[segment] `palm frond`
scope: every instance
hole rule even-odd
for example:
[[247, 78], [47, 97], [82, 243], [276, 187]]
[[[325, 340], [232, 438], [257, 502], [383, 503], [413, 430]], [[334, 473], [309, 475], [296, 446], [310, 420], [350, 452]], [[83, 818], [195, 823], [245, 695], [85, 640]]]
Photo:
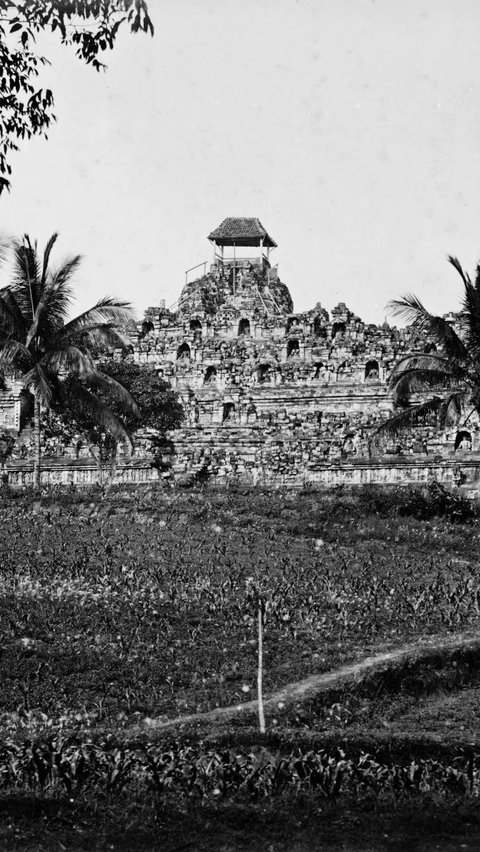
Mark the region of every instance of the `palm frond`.
[[0, 238], [0, 265], [3, 265], [7, 260], [9, 256], [11, 250], [12, 244], [12, 239], [8, 237], [2, 236]]
[[446, 391], [450, 389], [457, 389], [460, 384], [458, 377], [443, 371], [436, 372], [431, 370], [426, 371], [416, 370], [405, 371], [397, 380], [392, 388], [394, 401], [398, 404], [404, 404], [413, 394], [424, 394], [427, 390]]
[[41, 278], [42, 286], [44, 286], [47, 278], [48, 267], [50, 256], [52, 250], [54, 245], [58, 238], [58, 233], [54, 233], [50, 238], [47, 243], [44, 252], [43, 258], [42, 273]]
[[0, 340], [6, 337], [12, 337], [21, 341], [26, 341], [27, 324], [20, 307], [12, 291], [8, 287], [0, 290]]
[[465, 286], [472, 283], [469, 275], [463, 269], [459, 261], [456, 257], [448, 255], [448, 261], [456, 270], [462, 279]]
[[459, 336], [450, 322], [443, 317], [432, 315], [429, 324], [428, 335], [436, 340], [440, 345], [449, 359], [454, 359], [458, 361], [464, 361], [469, 360], [470, 356], [468, 348]]
[[[72, 302], [73, 292], [70, 285], [72, 279], [81, 263], [82, 259], [81, 255], [76, 255], [63, 263], [56, 271], [52, 273], [48, 281], [48, 288], [49, 292], [56, 293], [57, 295], [62, 294], [66, 306]], [[65, 321], [66, 314], [62, 317]]]
[[462, 310], [460, 316], [465, 325], [467, 338], [470, 343], [480, 347], [480, 294], [472, 283], [466, 283], [463, 298]]
[[423, 330], [424, 326], [429, 323], [432, 317], [423, 304], [414, 294], [408, 294], [396, 300], [392, 300], [388, 303], [387, 308], [392, 314]]
[[[400, 361], [395, 367], [389, 379], [389, 386], [404, 407], [377, 428], [374, 435], [393, 434], [414, 427], [429, 414], [436, 413], [438, 427], [443, 427], [450, 422], [458, 421], [466, 400], [480, 413], [480, 262], [477, 266], [474, 284], [456, 257], [448, 256], [448, 260], [460, 276], [464, 287], [463, 308], [455, 324], [444, 318], [432, 315], [415, 295], [407, 295], [390, 303], [392, 312], [408, 321], [415, 330], [432, 338], [441, 345], [441, 352], [436, 354], [410, 355]], [[410, 404], [409, 397], [414, 393], [423, 394], [432, 390], [437, 392], [432, 398], [414, 405]]]
[[70, 281], [81, 261], [81, 256], [76, 256], [65, 262], [53, 275], [47, 277], [42, 286], [32, 323], [28, 335], [28, 344], [38, 333], [43, 337], [51, 337], [56, 331], [64, 326], [73, 297], [73, 290], [70, 285]]
[[441, 345], [448, 357], [460, 360], [468, 359], [469, 355], [467, 348], [449, 321], [442, 317], [431, 314], [417, 297], [411, 294], [397, 300], [390, 301], [388, 307], [393, 314], [405, 320], [421, 333], [432, 338]]
[[439, 414], [445, 402], [444, 397], [434, 396], [429, 400], [407, 408], [395, 414], [381, 424], [374, 430], [373, 435], [374, 439], [383, 435], [393, 436], [397, 435], [413, 426], [419, 425], [423, 419], [431, 413]]
[[26, 234], [23, 242], [13, 241], [13, 279], [10, 288], [14, 294], [26, 319], [31, 323], [33, 319], [39, 298], [41, 269], [36, 244], [32, 245], [30, 238]]
[[470, 394], [470, 401], [473, 407], [474, 411], [480, 414], [480, 381], [472, 390]]
[[474, 380], [464, 365], [439, 354], [422, 354], [420, 355], [411, 355], [404, 358], [396, 365], [389, 377], [389, 387], [392, 389], [397, 387], [401, 380], [404, 384], [406, 390], [410, 384], [414, 393], [421, 388], [422, 384], [426, 387], [436, 386], [438, 384]]
[[20, 341], [12, 339], [8, 339], [4, 342], [0, 352], [0, 370], [6, 369], [16, 371], [23, 373], [31, 369], [34, 363], [31, 353], [25, 345]]
[[127, 389], [120, 383], [105, 373], [97, 370], [87, 378], [89, 387], [108, 391], [113, 394], [116, 400], [127, 413], [135, 417], [140, 417], [140, 411], [137, 403]]
[[112, 298], [108, 297], [99, 301], [92, 307], [67, 323], [64, 328], [64, 333], [69, 334], [82, 331], [86, 326], [106, 324], [121, 327], [127, 323], [132, 317], [132, 307], [130, 303], [119, 301]]
[[65, 329], [62, 329], [57, 339], [60, 346], [64, 343], [89, 347], [96, 351], [101, 351], [106, 349], [121, 349], [125, 351], [129, 348], [130, 340], [120, 333], [114, 324], [104, 323], [86, 326], [79, 331], [65, 333]]
[[37, 363], [23, 376], [23, 382], [25, 387], [32, 392], [36, 399], [47, 408], [51, 407], [54, 396], [56, 382], [53, 381], [51, 376], [47, 372], [41, 364]]
[[457, 392], [450, 394], [444, 401], [442, 409], [440, 411], [439, 422], [442, 427], [455, 423], [457, 423], [461, 415], [466, 396], [466, 391], [457, 391]]
[[132, 450], [133, 445], [131, 437], [118, 417], [112, 412], [110, 408], [106, 405], [80, 381], [71, 383], [71, 391], [74, 396], [75, 406], [85, 415], [89, 417], [103, 430], [110, 433], [115, 439], [127, 446]]
[[46, 352], [41, 359], [41, 364], [48, 372], [53, 374], [64, 373], [74, 373], [83, 377], [88, 377], [96, 373], [96, 369], [91, 354], [87, 351], [73, 345], [65, 345], [56, 349], [52, 349]]
[[413, 370], [417, 369], [422, 370], [452, 370], [451, 361], [441, 353], [415, 353], [403, 357], [395, 366], [391, 374], [391, 378], [407, 370]]
[[480, 263], [477, 263], [475, 274], [474, 286], [478, 293], [480, 293]]

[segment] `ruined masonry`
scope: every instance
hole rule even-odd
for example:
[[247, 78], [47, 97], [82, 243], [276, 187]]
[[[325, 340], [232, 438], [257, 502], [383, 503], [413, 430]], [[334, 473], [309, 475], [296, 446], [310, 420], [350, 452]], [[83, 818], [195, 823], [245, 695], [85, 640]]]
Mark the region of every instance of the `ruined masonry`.
[[290, 293], [270, 259], [276, 243], [257, 218], [227, 218], [207, 237], [213, 247], [213, 263], [203, 263], [203, 274], [196, 278], [189, 269], [176, 309], [166, 309], [164, 303], [147, 309], [144, 320], [131, 330], [133, 356], [139, 364], [153, 365], [181, 396], [186, 414], [185, 426], [173, 433], [173, 473], [177, 479], [193, 477], [223, 481], [233, 478], [247, 482], [276, 484], [409, 483], [433, 479], [452, 484], [471, 484], [477, 480], [480, 464], [478, 426], [437, 434], [432, 422], [404, 439], [372, 444], [373, 428], [385, 419], [394, 407], [386, 385], [393, 366], [408, 353], [433, 351], [433, 342], [416, 337], [411, 330], [366, 324], [342, 303], [328, 313], [318, 301], [308, 312], [295, 313]]

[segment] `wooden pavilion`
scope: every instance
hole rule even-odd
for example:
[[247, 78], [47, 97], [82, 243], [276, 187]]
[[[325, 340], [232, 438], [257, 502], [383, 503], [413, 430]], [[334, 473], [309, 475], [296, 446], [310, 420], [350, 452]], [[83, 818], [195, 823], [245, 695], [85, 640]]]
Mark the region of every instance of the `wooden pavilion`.
[[[258, 247], [259, 251], [258, 255], [247, 259], [263, 266], [265, 261], [268, 266], [270, 250], [276, 248], [277, 244], [270, 236], [258, 218], [246, 217], [228, 217], [213, 231], [209, 234], [208, 239], [212, 243], [214, 252], [214, 263], [232, 263], [236, 266], [236, 247]], [[227, 260], [224, 255], [225, 246], [233, 248], [233, 258]]]

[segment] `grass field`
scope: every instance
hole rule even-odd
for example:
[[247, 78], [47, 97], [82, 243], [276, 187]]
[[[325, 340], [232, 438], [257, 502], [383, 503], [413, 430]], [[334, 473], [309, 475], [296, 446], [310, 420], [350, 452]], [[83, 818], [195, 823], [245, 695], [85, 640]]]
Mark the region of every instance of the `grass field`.
[[[1, 594], [0, 599], [0, 732], [0, 848], [5, 849], [257, 849], [444, 849], [480, 847], [478, 796], [480, 789], [479, 733], [480, 657], [475, 642], [480, 616], [479, 525], [475, 516], [460, 524], [426, 511], [416, 497], [369, 489], [356, 493], [295, 492], [240, 489], [172, 491], [139, 488], [135, 491], [50, 492], [42, 495], [4, 493], [0, 499]], [[253, 711], [202, 724], [201, 719], [163, 731], [157, 723], [252, 701], [256, 687], [256, 613], [247, 593], [251, 580], [262, 588], [266, 601], [264, 690], [266, 697], [293, 683], [408, 644], [424, 650], [366, 675], [267, 706], [267, 736], [259, 736]], [[449, 651], [448, 640], [460, 636], [470, 641]], [[450, 519], [462, 519], [455, 506]]]

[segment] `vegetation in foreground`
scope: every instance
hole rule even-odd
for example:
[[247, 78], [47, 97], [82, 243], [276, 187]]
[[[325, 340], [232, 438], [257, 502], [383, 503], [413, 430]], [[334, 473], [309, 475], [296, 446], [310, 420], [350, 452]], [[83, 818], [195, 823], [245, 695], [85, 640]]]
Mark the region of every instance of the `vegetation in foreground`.
[[[249, 577], [261, 579], [268, 594], [265, 639], [265, 690], [267, 695], [290, 682], [399, 645], [475, 633], [479, 621], [480, 583], [475, 565], [479, 534], [474, 508], [434, 487], [428, 492], [383, 493], [372, 488], [356, 493], [276, 492], [244, 489], [162, 492], [148, 487], [134, 491], [50, 492], [42, 496], [4, 492], [0, 508], [1, 592], [2, 752], [0, 756], [0, 833], [3, 848], [29, 849], [28, 813], [37, 829], [35, 848], [50, 849], [63, 832], [68, 848], [130, 848], [136, 831], [138, 848], [255, 848], [268, 841], [272, 849], [308, 849], [321, 837], [327, 848], [396, 848], [412, 829], [413, 812], [426, 849], [433, 828], [442, 850], [460, 821], [466, 845], [478, 834], [478, 786], [477, 735], [471, 715], [480, 686], [475, 653], [445, 656], [415, 663], [267, 712], [267, 738], [262, 741], [249, 719], [214, 729], [182, 728], [162, 734], [149, 729], [145, 719], [199, 712], [255, 698], [256, 630], [247, 592]], [[242, 839], [239, 814], [254, 821], [256, 836]], [[272, 828], [280, 813], [291, 820], [287, 840]], [[128, 839], [124, 843], [114, 827], [116, 819]], [[93, 808], [98, 832], [91, 832]], [[369, 841], [359, 846], [358, 832]]]
[[141, 497], [128, 491], [104, 500], [74, 494], [62, 502], [47, 497], [31, 503], [21, 496], [4, 499], [0, 529], [2, 559], [2, 655], [0, 662], [6, 688], [1, 698], [0, 726], [6, 729], [26, 712], [56, 727], [114, 725], [117, 729], [145, 717], [170, 717], [233, 704], [253, 698], [256, 672], [255, 612], [249, 606], [247, 590], [249, 578], [260, 578], [266, 589], [265, 686], [266, 695], [292, 681], [354, 661], [374, 652], [433, 635], [442, 636], [477, 627], [480, 614], [480, 580], [472, 556], [478, 548], [478, 526], [367, 515], [353, 498], [327, 500], [320, 494], [224, 492], [161, 493], [147, 488]]

